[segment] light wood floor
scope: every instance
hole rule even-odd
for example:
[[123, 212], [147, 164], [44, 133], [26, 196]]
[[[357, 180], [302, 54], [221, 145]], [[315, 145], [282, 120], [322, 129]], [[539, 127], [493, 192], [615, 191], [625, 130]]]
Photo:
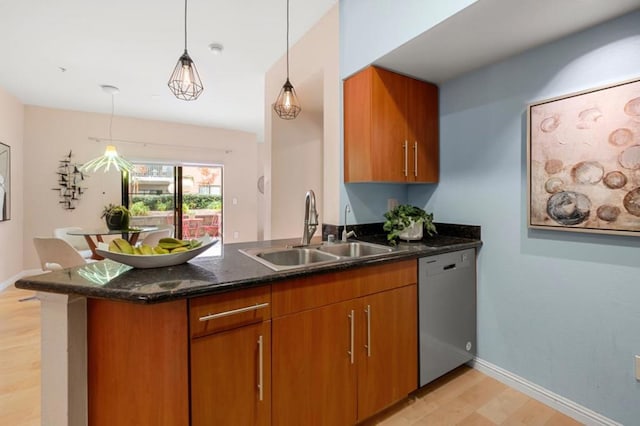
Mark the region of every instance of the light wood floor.
[[[366, 425], [396, 426], [413, 425], [460, 425], [557, 426], [580, 425], [576, 421], [477, 371], [467, 367], [461, 367], [420, 390], [410, 398], [367, 421]], [[40, 425], [40, 303], [36, 300], [19, 302], [20, 299], [30, 297], [33, 293], [11, 287], [0, 293], [0, 425]]]

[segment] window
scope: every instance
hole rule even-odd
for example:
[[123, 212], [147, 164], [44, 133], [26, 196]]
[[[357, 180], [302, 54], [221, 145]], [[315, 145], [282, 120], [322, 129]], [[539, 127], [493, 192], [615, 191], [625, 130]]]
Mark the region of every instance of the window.
[[131, 226], [160, 226], [174, 225], [175, 237], [185, 239], [198, 238], [207, 234], [213, 237], [222, 238], [222, 183], [223, 167], [218, 165], [187, 165], [177, 166], [149, 163], [134, 163], [134, 168], [128, 176], [123, 176], [123, 188], [128, 188], [127, 193], [123, 195], [123, 204], [128, 206], [132, 214]]

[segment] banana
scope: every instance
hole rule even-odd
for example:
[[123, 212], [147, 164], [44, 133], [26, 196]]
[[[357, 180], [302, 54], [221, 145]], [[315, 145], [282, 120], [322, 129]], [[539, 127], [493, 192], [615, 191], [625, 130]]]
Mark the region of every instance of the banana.
[[189, 241], [181, 240], [174, 238], [166, 237], [161, 239], [160, 238], [158, 245], [163, 248], [170, 250], [180, 247], [184, 247], [189, 245]]
[[139, 248], [142, 255], [154, 255], [152, 247], [146, 244], [142, 244]]
[[163, 248], [159, 246], [157, 246], [153, 248], [154, 255], [155, 254], [166, 254], [170, 253], [168, 250]]
[[116, 253], [130, 254], [135, 255], [145, 255], [164, 254], [185, 252], [198, 247], [202, 245], [202, 242], [195, 239], [189, 240], [182, 240], [167, 237], [159, 240], [158, 245], [154, 247], [144, 244], [134, 248], [127, 240], [120, 238], [116, 238], [109, 243], [109, 251]]
[[[120, 238], [116, 238], [109, 243], [109, 250], [119, 253], [130, 254], [134, 254], [134, 249], [128, 241], [124, 239]], [[114, 250], [111, 250], [113, 246]]]
[[121, 253], [121, 252], [120, 248], [116, 245], [114, 241], [113, 240], [109, 242], [108, 249], [111, 252], [117, 253]]
[[189, 250], [187, 247], [178, 247], [171, 250], [172, 255], [173, 253], [186, 252]]

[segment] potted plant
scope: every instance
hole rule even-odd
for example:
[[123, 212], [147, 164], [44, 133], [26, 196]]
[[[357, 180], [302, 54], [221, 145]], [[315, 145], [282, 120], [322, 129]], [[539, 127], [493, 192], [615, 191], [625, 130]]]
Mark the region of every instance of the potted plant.
[[111, 230], [119, 230], [128, 229], [131, 215], [128, 209], [122, 205], [118, 205], [110, 204], [104, 208], [101, 217], [104, 218], [108, 229]]
[[384, 214], [386, 221], [384, 222], [383, 229], [388, 232], [387, 237], [388, 241], [395, 245], [397, 239], [409, 241], [422, 239], [424, 229], [428, 235], [432, 235], [437, 232], [433, 221], [433, 214], [429, 213], [418, 207], [406, 204], [402, 204], [389, 211]]

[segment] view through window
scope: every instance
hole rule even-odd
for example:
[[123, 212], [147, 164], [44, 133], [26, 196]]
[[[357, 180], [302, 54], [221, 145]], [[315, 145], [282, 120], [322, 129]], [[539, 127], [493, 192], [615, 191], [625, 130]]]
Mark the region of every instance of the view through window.
[[[218, 165], [186, 165], [176, 166], [164, 164], [144, 163], [134, 163], [134, 168], [128, 177], [128, 198], [127, 203], [131, 213], [131, 226], [152, 226], [173, 228], [175, 238], [189, 239], [198, 238], [208, 235], [214, 238], [222, 239], [222, 206], [223, 198], [222, 189], [223, 167]], [[214, 246], [219, 251], [221, 241]]]

